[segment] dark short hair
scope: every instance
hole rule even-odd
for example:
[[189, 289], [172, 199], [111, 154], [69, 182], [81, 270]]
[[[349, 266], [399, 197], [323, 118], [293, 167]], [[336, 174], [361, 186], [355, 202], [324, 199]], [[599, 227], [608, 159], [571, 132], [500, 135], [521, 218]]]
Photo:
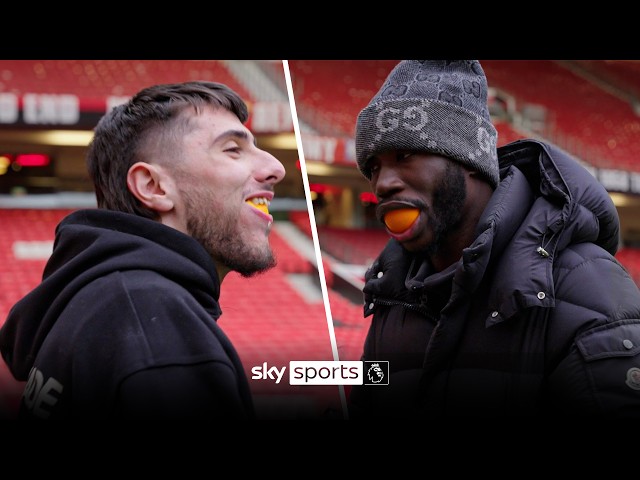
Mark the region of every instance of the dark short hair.
[[93, 182], [99, 208], [120, 211], [154, 219], [158, 217], [157, 212], [142, 205], [129, 190], [127, 186], [127, 174], [130, 167], [138, 161], [148, 161], [146, 144], [155, 133], [162, 138], [170, 137], [178, 127], [176, 120], [185, 109], [192, 107], [195, 113], [200, 113], [205, 106], [225, 109], [235, 114], [243, 124], [248, 118], [248, 109], [241, 97], [229, 87], [221, 83], [201, 81], [191, 81], [182, 83], [155, 85], [141, 90], [126, 103], [116, 107], [102, 117], [96, 126], [93, 139], [89, 146], [86, 159], [88, 171]]

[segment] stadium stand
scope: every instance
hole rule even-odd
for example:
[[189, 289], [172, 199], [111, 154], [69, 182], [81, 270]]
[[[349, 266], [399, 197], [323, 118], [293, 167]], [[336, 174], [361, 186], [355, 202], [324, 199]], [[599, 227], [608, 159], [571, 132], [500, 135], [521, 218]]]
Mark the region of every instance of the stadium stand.
[[[274, 230], [270, 236], [270, 242], [277, 257], [277, 269], [284, 273], [297, 273], [312, 274], [314, 266], [293, 247], [288, 242], [284, 237]], [[306, 212], [300, 212], [305, 217], [308, 219]]]
[[[299, 116], [316, 128], [317, 131], [326, 135], [350, 136], [354, 133], [356, 116], [381, 86], [388, 73], [398, 61], [391, 60], [386, 61], [368, 60], [314, 60], [306, 61], [289, 62]], [[352, 68], [355, 62], [358, 68]]]
[[[640, 119], [635, 115], [633, 106], [577, 74], [559, 62], [544, 60], [527, 61], [483, 60], [483, 65], [490, 85], [515, 96], [521, 108], [527, 104], [542, 105], [548, 112], [547, 126], [544, 133], [563, 147], [595, 166], [640, 171], [640, 164], [634, 160], [640, 152], [640, 142], [633, 141], [640, 132]], [[353, 136], [357, 115], [379, 88], [389, 72], [398, 61], [392, 60], [343, 60], [337, 61], [320, 60], [289, 62], [299, 115], [307, 120], [325, 135]], [[606, 61], [579, 61], [586, 67], [599, 70], [629, 91], [640, 92], [640, 62]], [[514, 127], [505, 122], [501, 126], [502, 133], [501, 144], [530, 135], [513, 131]], [[532, 81], [521, 82], [524, 77]]]
[[[514, 96], [521, 105], [526, 103], [543, 106], [549, 113], [548, 124], [545, 134], [550, 139], [577, 156], [597, 167], [612, 168], [635, 171], [640, 171], [640, 164], [636, 160], [640, 154], [640, 142], [636, 141], [640, 131], [640, 119], [634, 112], [630, 104], [605, 91], [593, 83], [579, 76], [556, 62], [547, 60], [523, 61], [486, 60], [482, 62], [490, 85], [501, 88]], [[532, 79], [525, 82], [523, 78]]]
[[369, 325], [369, 319], [364, 318], [362, 305], [355, 304], [340, 293], [333, 289], [329, 289], [328, 293], [332, 316], [335, 329], [336, 341], [339, 358], [343, 360], [351, 361], [360, 359], [362, 353], [362, 349]]
[[299, 230], [310, 238], [312, 238], [311, 227], [309, 217], [305, 212], [295, 211], [290, 211], [288, 217], [289, 219]]
[[527, 138], [529, 136], [527, 134], [520, 131], [510, 123], [503, 121], [497, 121], [493, 123], [498, 133], [498, 146], [502, 146], [512, 142], [519, 139]]
[[40, 282], [44, 266], [48, 257], [47, 250], [51, 248], [57, 223], [72, 210], [65, 209], [59, 210], [36, 210], [0, 209], [0, 259], [3, 273], [0, 277], [0, 317], [3, 322], [11, 306]]
[[377, 256], [389, 239], [389, 237], [385, 230], [381, 229], [359, 229], [318, 226], [318, 234], [320, 243], [325, 251], [345, 263], [367, 265], [371, 263]]
[[28, 93], [48, 93], [53, 94], [72, 93], [79, 97], [83, 108], [99, 110], [104, 107], [104, 99], [109, 96], [130, 96], [142, 88], [155, 83], [169, 83], [179, 80], [206, 80], [224, 82], [245, 98], [254, 98], [228, 70], [222, 62], [207, 60], [190, 60], [185, 72], [185, 60], [141, 60], [137, 61], [125, 60], [17, 60], [9, 63], [5, 62], [0, 68], [0, 91], [21, 95]]
[[640, 287], [640, 248], [627, 247], [623, 247], [617, 252], [616, 257], [621, 264], [626, 268], [629, 274]]
[[571, 63], [583, 68], [611, 86], [636, 98], [636, 100], [640, 99], [640, 61], [618, 60], [607, 60], [603, 61], [585, 60], [574, 60]]

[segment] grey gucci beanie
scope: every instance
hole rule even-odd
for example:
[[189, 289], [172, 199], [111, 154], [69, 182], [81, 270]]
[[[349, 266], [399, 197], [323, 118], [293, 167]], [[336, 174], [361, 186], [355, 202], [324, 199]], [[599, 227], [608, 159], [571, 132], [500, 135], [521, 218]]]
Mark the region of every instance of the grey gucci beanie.
[[370, 180], [371, 175], [365, 164], [371, 156], [390, 150], [408, 150], [430, 152], [451, 158], [479, 172], [495, 188], [499, 182], [499, 172], [496, 149], [497, 132], [490, 119], [487, 102], [487, 81], [480, 63], [475, 60], [404, 60], [393, 69], [378, 92], [358, 116], [356, 130], [356, 157], [359, 169]]

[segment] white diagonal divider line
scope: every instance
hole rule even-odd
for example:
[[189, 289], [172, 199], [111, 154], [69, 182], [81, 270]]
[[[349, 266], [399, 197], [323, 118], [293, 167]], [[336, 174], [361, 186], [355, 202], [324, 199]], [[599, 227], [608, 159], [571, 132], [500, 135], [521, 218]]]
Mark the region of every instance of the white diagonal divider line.
[[[288, 60], [283, 60], [283, 64], [293, 123], [299, 156], [301, 171], [307, 204], [307, 208], [309, 216], [313, 242], [316, 256], [316, 264], [320, 279], [320, 284], [324, 302], [328, 328], [334, 361], [339, 361], [337, 346], [327, 288], [323, 262], [319, 243], [314, 211], [312, 205], [310, 190], [306, 167], [296, 107], [293, 92]], [[343, 385], [338, 385], [341, 402], [345, 419], [348, 418], [345, 392]]]

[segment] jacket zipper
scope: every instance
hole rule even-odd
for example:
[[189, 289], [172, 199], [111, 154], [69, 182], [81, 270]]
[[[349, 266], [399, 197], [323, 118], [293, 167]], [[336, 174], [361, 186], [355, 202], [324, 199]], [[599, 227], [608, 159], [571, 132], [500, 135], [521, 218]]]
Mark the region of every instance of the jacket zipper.
[[423, 315], [436, 323], [439, 319], [428, 311], [415, 304], [405, 302], [396, 300], [387, 300], [375, 298], [373, 303], [377, 304], [389, 306], [393, 306], [397, 305], [402, 306], [407, 309], [415, 311]]

